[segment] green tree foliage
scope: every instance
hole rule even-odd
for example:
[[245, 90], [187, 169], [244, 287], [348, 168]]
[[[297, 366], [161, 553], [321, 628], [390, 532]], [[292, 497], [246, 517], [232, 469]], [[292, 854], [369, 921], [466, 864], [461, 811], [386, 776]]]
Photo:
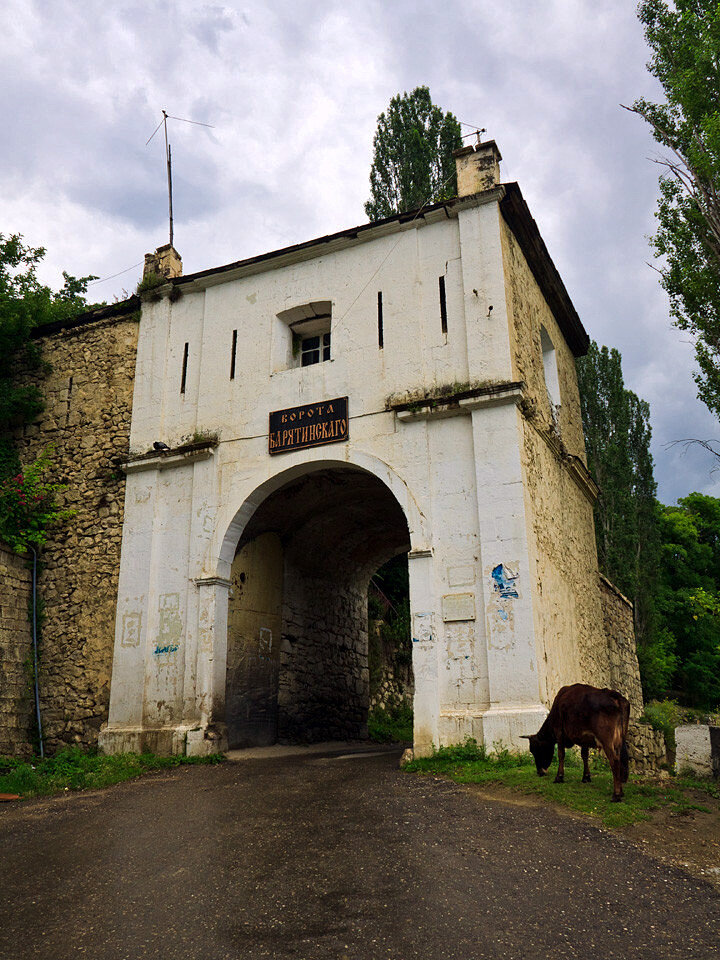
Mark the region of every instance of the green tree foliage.
[[592, 342], [587, 355], [577, 362], [583, 424], [589, 468], [601, 490], [595, 506], [595, 526], [600, 570], [634, 603], [636, 636], [644, 691], [648, 697], [663, 692], [673, 667], [671, 639], [659, 629], [654, 600], [659, 549], [656, 490], [650, 444], [649, 405], [624, 386], [620, 353]]
[[56, 494], [65, 487], [49, 480], [47, 476], [50, 468], [50, 452], [47, 448], [37, 459], [24, 470], [0, 482], [0, 532], [4, 541], [19, 553], [24, 552], [28, 545], [41, 546], [46, 542], [48, 528], [70, 518], [76, 512], [71, 509], [60, 509], [56, 502]]
[[679, 500], [676, 507], [663, 507], [660, 514], [662, 548], [657, 600], [657, 606], [664, 633], [672, 639], [676, 657], [668, 691], [689, 705], [714, 709], [720, 702], [720, 500], [696, 492]]
[[400, 554], [389, 561], [375, 573], [371, 581], [368, 596], [368, 615], [370, 620], [381, 621], [380, 637], [372, 630], [369, 645], [369, 662], [371, 689], [373, 693], [385, 661], [390, 661], [397, 666], [407, 666], [412, 660], [411, 641], [408, 564], [407, 554]]
[[658, 105], [640, 98], [630, 108], [651, 123], [655, 139], [670, 151], [667, 156], [657, 161], [665, 168], [660, 180], [660, 199], [657, 213], [658, 229], [652, 243], [657, 256], [661, 258], [662, 283], [669, 296], [671, 313], [677, 326], [693, 334], [699, 370], [695, 377], [699, 398], [720, 417], [720, 5], [717, 0], [642, 0], [637, 11], [653, 54], [647, 68], [661, 83], [667, 102]]
[[87, 284], [93, 277], [75, 278], [63, 272], [64, 286], [56, 293], [37, 279], [37, 267], [45, 254], [45, 249], [26, 246], [19, 235], [4, 236], [0, 233], [0, 480], [18, 472], [19, 466], [12, 439], [15, 431], [35, 418], [43, 407], [41, 393], [35, 385], [20, 382], [17, 377], [19, 368], [30, 372], [42, 368], [42, 359], [37, 344], [30, 339], [31, 330], [35, 327], [66, 318], [89, 308], [85, 298]]
[[380, 114], [373, 143], [373, 159], [370, 175], [371, 198], [365, 205], [365, 212], [370, 220], [377, 220], [408, 210], [418, 208], [429, 202], [437, 202], [455, 196], [457, 188], [453, 151], [462, 145], [460, 124], [451, 112], [444, 113], [432, 101], [428, 87], [422, 85], [411, 92], [393, 97], [386, 112]]

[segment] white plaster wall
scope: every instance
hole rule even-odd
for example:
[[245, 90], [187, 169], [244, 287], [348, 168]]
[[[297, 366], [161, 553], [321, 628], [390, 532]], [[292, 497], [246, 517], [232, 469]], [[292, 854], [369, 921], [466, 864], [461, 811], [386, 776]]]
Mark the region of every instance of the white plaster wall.
[[[218, 431], [224, 440], [267, 435], [267, 411], [348, 393], [353, 417], [384, 409], [387, 395], [407, 389], [466, 378], [463, 302], [458, 263], [459, 249], [457, 220], [412, 229], [333, 254], [189, 293], [170, 306], [167, 299], [144, 305], [130, 447], [138, 452], [149, 449], [157, 438], [174, 445], [198, 429]], [[278, 312], [315, 300], [332, 300], [332, 360], [312, 367], [273, 371], [272, 338]], [[448, 341], [441, 333], [438, 277], [446, 274]], [[385, 349], [377, 349], [377, 291], [383, 291]], [[232, 331], [239, 330], [236, 379], [229, 380]], [[185, 341], [189, 347], [186, 393], [179, 394]]]
[[[315, 258], [228, 281], [219, 274], [213, 286], [143, 305], [130, 448], [143, 453], [158, 439], [174, 446], [198, 430], [216, 433], [220, 441], [211, 459], [168, 470], [146, 470], [128, 477], [110, 727], [192, 725], [209, 721], [224, 697], [227, 577], [241, 527], [264, 496], [309, 465], [349, 464], [372, 471], [389, 485], [406, 513], [411, 539], [410, 577], [416, 683], [416, 745], [422, 750], [473, 735], [482, 740], [487, 709], [495, 710], [491, 740], [515, 744], [527, 718], [517, 723], [518, 710], [527, 710], [530, 724], [543, 715], [539, 704], [516, 408], [512, 403], [440, 420], [402, 422], [384, 408], [389, 395], [442, 384], [511, 379], [511, 363], [497, 206], [493, 203], [462, 209], [459, 217], [413, 227], [335, 252], [318, 249]], [[266, 448], [269, 411], [344, 395], [349, 396], [350, 438], [347, 442], [270, 457]], [[332, 361], [305, 368], [277, 369], [286, 353], [278, 347], [278, 312], [318, 299], [332, 301]], [[488, 608], [493, 588], [487, 567], [498, 559], [511, 561], [525, 579], [510, 620], [498, 627]], [[444, 596], [471, 595], [472, 617], [444, 619]], [[441, 332], [438, 279], [445, 276], [448, 335]], [[140, 624], [138, 644], [130, 647], [121, 640], [128, 616]], [[384, 350], [377, 343], [377, 290], [383, 291]], [[232, 331], [239, 331], [235, 380], [229, 378]], [[159, 638], [178, 635], [177, 650], [154, 654]], [[185, 394], [179, 393], [185, 342], [190, 350]]]

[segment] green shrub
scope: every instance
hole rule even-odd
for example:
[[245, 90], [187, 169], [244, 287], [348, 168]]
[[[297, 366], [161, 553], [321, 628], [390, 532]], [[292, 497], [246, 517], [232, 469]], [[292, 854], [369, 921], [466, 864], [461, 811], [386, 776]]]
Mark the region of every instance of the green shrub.
[[675, 750], [675, 727], [681, 724], [682, 713], [676, 701], [667, 699], [660, 701], [652, 701], [645, 706], [641, 721], [647, 722], [655, 729], [662, 732], [664, 736], [666, 747], [673, 751]]
[[409, 703], [402, 703], [395, 706], [386, 708], [378, 707], [371, 711], [368, 717], [368, 730], [370, 739], [378, 743], [401, 742], [413, 742], [413, 710]]

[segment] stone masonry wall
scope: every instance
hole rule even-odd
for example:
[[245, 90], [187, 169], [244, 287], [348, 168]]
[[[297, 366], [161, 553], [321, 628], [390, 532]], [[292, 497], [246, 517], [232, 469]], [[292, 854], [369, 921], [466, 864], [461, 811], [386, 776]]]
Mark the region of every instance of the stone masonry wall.
[[[534, 581], [529, 587], [535, 593], [535, 629], [537, 637], [541, 696], [548, 707], [561, 685], [577, 682], [605, 685], [608, 665], [600, 598], [597, 589], [597, 562], [592, 500], [592, 481], [587, 481], [580, 406], [574, 358], [511, 231], [503, 223], [502, 230], [506, 291], [510, 313], [514, 379], [525, 382], [525, 398], [519, 418], [522, 437], [521, 451], [525, 484], [525, 502]], [[543, 326], [552, 339], [555, 350], [561, 402], [559, 410], [552, 410], [545, 382], [541, 333]]]
[[27, 566], [26, 558], [15, 553], [0, 542], [0, 755], [26, 756], [32, 753], [30, 742], [33, 707], [32, 675], [29, 669], [32, 647], [31, 627], [28, 618], [31, 595], [31, 573]]
[[633, 608], [632, 603], [619, 592], [610, 581], [599, 574], [599, 585], [604, 627], [607, 642], [610, 666], [609, 670], [608, 685], [622, 693], [631, 703], [631, 717], [637, 718], [643, 713], [643, 700], [635, 642]]
[[633, 606], [604, 576], [599, 575], [599, 588], [609, 660], [609, 670], [608, 685], [622, 693], [630, 701], [631, 709], [628, 739], [628, 747], [634, 771], [639, 774], [656, 772], [667, 760], [663, 734], [646, 724], [639, 721], [644, 709], [635, 641]]
[[282, 643], [279, 676], [278, 709], [278, 738], [282, 741], [308, 741], [361, 739], [367, 736], [367, 719], [369, 692], [369, 673], [367, 663], [367, 583], [350, 587], [343, 583], [311, 578], [286, 568]]
[[40, 685], [42, 720], [49, 752], [68, 744], [95, 745], [101, 724], [107, 719], [114, 640], [115, 614], [126, 479], [118, 465], [128, 455], [138, 324], [134, 314], [103, 319], [46, 335], [40, 339], [44, 359], [52, 366], [49, 373], [36, 378], [45, 398], [46, 408], [36, 423], [26, 428], [20, 443], [21, 461], [29, 462], [51, 443], [53, 447], [53, 477], [67, 485], [59, 500], [77, 513], [53, 533], [43, 551], [39, 587], [45, 610], [41, 646]]
[[373, 620], [369, 622], [370, 642], [376, 647], [376, 662], [374, 675], [370, 676], [370, 698], [369, 707], [371, 711], [376, 708], [391, 709], [400, 705], [407, 705], [412, 708], [414, 692], [414, 680], [411, 661], [411, 656], [404, 657], [398, 656], [400, 651], [395, 643], [386, 644], [383, 640], [382, 634], [383, 620]]

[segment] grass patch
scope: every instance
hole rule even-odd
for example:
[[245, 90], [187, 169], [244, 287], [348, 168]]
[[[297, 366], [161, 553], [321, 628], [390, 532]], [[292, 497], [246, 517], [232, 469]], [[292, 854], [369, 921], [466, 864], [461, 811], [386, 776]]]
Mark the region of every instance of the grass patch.
[[136, 754], [101, 755], [95, 752], [87, 752], [79, 748], [69, 748], [47, 758], [24, 761], [11, 758], [0, 758], [0, 793], [18, 794], [23, 798], [49, 795], [71, 791], [102, 788], [139, 776], [149, 771], [174, 767], [187, 764], [212, 764], [220, 762], [225, 758], [221, 754], [199, 757], [174, 756], [162, 757], [150, 753]]
[[378, 743], [405, 742], [413, 743], [413, 714], [412, 707], [408, 704], [401, 704], [391, 708], [376, 708], [368, 715], [368, 732], [371, 740]]
[[686, 792], [700, 789], [715, 799], [720, 793], [713, 783], [684, 777], [655, 783], [631, 781], [625, 788], [625, 799], [620, 803], [612, 803], [612, 776], [604, 756], [591, 755], [590, 765], [592, 780], [590, 784], [581, 784], [582, 762], [576, 751], [566, 751], [565, 782], [560, 784], [553, 783], [557, 760], [546, 777], [538, 777], [531, 754], [516, 754], [505, 750], [488, 756], [483, 748], [471, 740], [460, 746], [439, 749], [431, 757], [415, 759], [404, 767], [405, 771], [446, 776], [459, 783], [496, 784], [561, 805], [599, 820], [608, 828], [623, 827], [638, 821], [651, 819], [651, 813], [664, 807], [677, 816], [694, 811], [713, 812], [706, 806], [697, 804]]

